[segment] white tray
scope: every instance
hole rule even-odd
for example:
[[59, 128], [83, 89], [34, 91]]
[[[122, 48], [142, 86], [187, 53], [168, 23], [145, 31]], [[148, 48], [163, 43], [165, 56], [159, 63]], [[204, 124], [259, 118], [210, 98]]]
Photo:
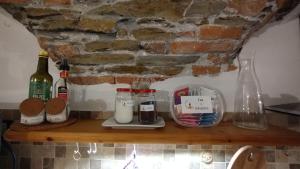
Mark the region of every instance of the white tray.
[[114, 119], [113, 117], [108, 118], [110, 119], [105, 120], [102, 124], [103, 127], [110, 127], [116, 129], [151, 129], [160, 128], [165, 126], [165, 122], [163, 118], [162, 117], [158, 117], [158, 119], [156, 123], [152, 124], [140, 124], [137, 117], [134, 117], [132, 122], [130, 123], [125, 124], [117, 123]]

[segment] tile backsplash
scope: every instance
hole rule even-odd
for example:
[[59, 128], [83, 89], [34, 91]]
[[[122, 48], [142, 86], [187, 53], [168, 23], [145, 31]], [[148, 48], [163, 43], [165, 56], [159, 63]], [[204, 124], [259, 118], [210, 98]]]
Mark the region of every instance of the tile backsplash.
[[[74, 158], [74, 153], [77, 149], [76, 143], [20, 143], [16, 142], [11, 144], [16, 155], [17, 168], [22, 169], [121, 169], [125, 168], [130, 169], [135, 167], [139, 169], [221, 169], [225, 169], [233, 155], [241, 146], [239, 145], [208, 145], [204, 144], [200, 145], [160, 144], [101, 144], [97, 143], [95, 148], [94, 144], [79, 144], [78, 145], [81, 156]], [[260, 148], [265, 152], [268, 169], [300, 169], [300, 147], [282, 146], [265, 146]], [[2, 148], [0, 156], [0, 169], [9, 169], [12, 165], [6, 150]], [[202, 157], [203, 153], [212, 157], [212, 161], [205, 161]], [[90, 151], [90, 145], [92, 149]]]

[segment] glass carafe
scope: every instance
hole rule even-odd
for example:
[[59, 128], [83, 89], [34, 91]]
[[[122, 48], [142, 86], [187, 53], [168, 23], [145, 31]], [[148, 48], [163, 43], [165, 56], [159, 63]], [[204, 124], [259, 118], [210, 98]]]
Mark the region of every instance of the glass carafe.
[[261, 93], [260, 85], [257, 77], [255, 72], [254, 63], [254, 56], [252, 56], [240, 59], [240, 70], [237, 83], [237, 87], [235, 95], [235, 102], [234, 109], [235, 113], [233, 119], [233, 124], [239, 127], [243, 128], [252, 129], [263, 130], [267, 128], [267, 121], [266, 116], [264, 110], [264, 106]]

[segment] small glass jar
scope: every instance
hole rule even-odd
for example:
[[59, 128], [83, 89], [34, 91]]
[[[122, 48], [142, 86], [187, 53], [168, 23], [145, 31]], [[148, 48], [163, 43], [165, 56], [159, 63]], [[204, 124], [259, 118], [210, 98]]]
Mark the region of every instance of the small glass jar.
[[133, 113], [134, 103], [132, 95], [132, 89], [128, 88], [117, 88], [117, 92], [115, 102], [115, 109], [114, 118], [116, 122], [121, 123], [130, 123], [133, 119]]
[[139, 123], [144, 124], [152, 124], [156, 123], [158, 114], [156, 109], [156, 105], [155, 94], [156, 90], [152, 89], [142, 89], [138, 91], [138, 93], [137, 98], [139, 103], [138, 106], [138, 119]]

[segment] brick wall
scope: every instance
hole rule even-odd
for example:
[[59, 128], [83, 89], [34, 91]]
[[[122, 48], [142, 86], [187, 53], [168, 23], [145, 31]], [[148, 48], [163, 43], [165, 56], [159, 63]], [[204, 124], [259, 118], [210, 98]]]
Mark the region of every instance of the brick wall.
[[71, 64], [71, 76], [70, 81], [75, 84], [86, 85], [105, 83], [131, 83], [139, 78], [148, 78], [151, 82], [164, 80], [173, 76], [186, 75], [192, 75], [196, 76], [216, 74], [237, 69], [233, 62], [246, 40], [256, 31], [275, 18], [287, 12], [297, 4], [300, 0], [247, 0], [243, 1], [237, 0], [159, 0], [133, 0], [127, 1], [117, 0], [0, 0], [0, 5], [10, 13], [36, 36], [40, 46], [48, 51], [52, 60], [56, 62], [63, 58], [68, 58]]

